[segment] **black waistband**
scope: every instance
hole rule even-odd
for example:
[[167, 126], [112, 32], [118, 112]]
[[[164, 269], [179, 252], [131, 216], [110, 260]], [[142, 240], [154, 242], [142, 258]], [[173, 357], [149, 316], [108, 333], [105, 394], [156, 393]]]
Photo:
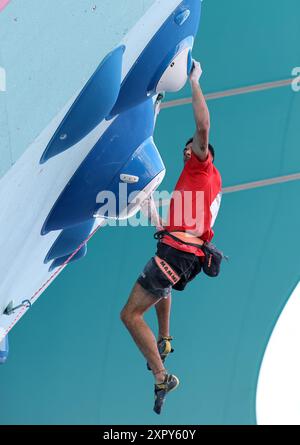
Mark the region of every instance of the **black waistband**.
[[[196, 247], [201, 250], [202, 246], [194, 243], [190, 243], [182, 240], [166, 230], [162, 230], [160, 231], [159, 231], [154, 234], [154, 238], [160, 241], [161, 241], [164, 236], [168, 236], [177, 242], [179, 242], [186, 245]], [[182, 231], [178, 230], [175, 232], [180, 232], [185, 233], [185, 231]], [[205, 241], [204, 244], [202, 245], [205, 245]]]

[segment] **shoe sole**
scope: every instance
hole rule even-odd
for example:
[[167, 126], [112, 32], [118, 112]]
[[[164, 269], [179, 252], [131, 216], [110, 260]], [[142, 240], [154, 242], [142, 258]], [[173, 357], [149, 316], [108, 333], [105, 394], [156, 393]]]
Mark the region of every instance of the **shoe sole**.
[[176, 379], [176, 386], [175, 386], [167, 392], [167, 393], [171, 392], [176, 389], [179, 385], [180, 383], [179, 379], [175, 376], [174, 377], [175, 381]]
[[160, 400], [161, 400], [161, 402], [157, 409], [155, 409], [156, 405], [156, 400], [154, 406], [154, 408], [153, 409], [155, 413], [159, 415], [161, 412], [162, 407], [165, 401], [167, 395], [171, 392], [178, 388], [178, 387], [180, 383], [179, 379], [175, 376], [174, 375], [174, 379], [176, 380], [176, 385], [174, 387], [167, 391], [165, 391], [165, 393]]
[[[163, 352], [159, 352], [161, 359], [163, 363], [163, 365], [167, 357], [170, 353], [172, 349], [170, 341], [169, 340], [166, 344], [166, 347], [164, 351]], [[151, 370], [151, 369], [147, 361], [147, 368], [150, 372]]]

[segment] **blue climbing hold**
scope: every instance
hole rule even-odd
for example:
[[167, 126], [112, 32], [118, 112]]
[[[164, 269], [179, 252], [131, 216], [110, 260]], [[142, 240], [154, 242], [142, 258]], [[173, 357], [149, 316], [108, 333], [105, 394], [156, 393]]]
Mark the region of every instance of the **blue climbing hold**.
[[[63, 229], [81, 224], [93, 218], [94, 214], [98, 209], [96, 199], [99, 192], [106, 190], [114, 191], [113, 184], [120, 182], [120, 174], [127, 173], [128, 163], [139, 146], [152, 136], [154, 124], [154, 115], [152, 98], [143, 103], [119, 115], [103, 134], [68, 183], [51, 210], [42, 228], [41, 232], [42, 236], [51, 231]], [[146, 156], [140, 160], [144, 163], [144, 170], [148, 171], [145, 167], [151, 165], [154, 160]]]
[[[156, 94], [157, 83], [169, 65], [183, 48], [183, 42], [187, 42], [188, 37], [192, 40], [196, 36], [200, 22], [201, 10], [201, 2], [198, 0], [184, 0], [180, 4], [163, 24], [143, 51], [123, 81], [120, 90], [119, 96], [109, 116], [110, 118], [121, 113], [125, 110], [142, 102], [147, 98]], [[180, 25], [176, 22], [176, 17]]]
[[[71, 255], [66, 255], [66, 256], [59, 258], [58, 258], [54, 260], [49, 268], [49, 272], [51, 272], [58, 267], [62, 266], [68, 259], [70, 256]], [[87, 251], [87, 246], [85, 243], [81, 248], [68, 262], [69, 263], [74, 262], [82, 258], [86, 255]]]
[[117, 99], [120, 90], [122, 67], [123, 54], [126, 46], [122, 45], [117, 48], [106, 56], [78, 96], [61, 123], [47, 146], [39, 162], [43, 163], [74, 145], [81, 140], [99, 124], [111, 110]]
[[8, 357], [9, 352], [9, 348], [8, 335], [6, 335], [6, 337], [0, 343], [0, 364], [4, 364], [6, 361]]
[[91, 219], [82, 224], [77, 225], [73, 227], [63, 230], [58, 237], [51, 247], [43, 263], [48, 263], [49, 261], [69, 255], [77, 249], [88, 237], [91, 231], [95, 221], [94, 219]]

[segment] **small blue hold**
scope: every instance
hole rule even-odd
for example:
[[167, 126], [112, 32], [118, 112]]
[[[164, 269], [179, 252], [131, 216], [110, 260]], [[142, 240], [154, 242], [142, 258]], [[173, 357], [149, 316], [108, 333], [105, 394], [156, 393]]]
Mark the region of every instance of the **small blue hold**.
[[188, 54], [187, 69], [187, 75], [189, 76], [193, 68], [193, 67], [192, 50], [190, 50]]
[[85, 256], [87, 252], [87, 244], [84, 244], [76, 253], [73, 257], [69, 260], [70, 255], [62, 256], [64, 257], [57, 258], [52, 262], [49, 268], [49, 272], [51, 272], [58, 267], [59, 267], [65, 264], [70, 263], [77, 261]]
[[190, 11], [189, 9], [185, 9], [185, 10], [180, 12], [180, 13], [176, 15], [174, 19], [175, 23], [179, 26], [182, 26], [189, 17], [190, 15]]
[[9, 350], [8, 335], [7, 335], [0, 344], [0, 364], [4, 364], [6, 361], [8, 357]]

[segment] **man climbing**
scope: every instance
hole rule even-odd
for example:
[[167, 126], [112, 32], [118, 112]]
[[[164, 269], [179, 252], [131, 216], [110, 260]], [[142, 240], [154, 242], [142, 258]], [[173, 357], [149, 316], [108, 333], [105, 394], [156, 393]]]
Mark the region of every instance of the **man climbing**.
[[[210, 242], [214, 234], [212, 228], [220, 206], [221, 176], [213, 163], [214, 159], [214, 149], [209, 143], [210, 117], [206, 103], [199, 84], [199, 80], [202, 73], [200, 64], [194, 60], [194, 66], [190, 76], [190, 83], [192, 91], [192, 100], [196, 129], [194, 137], [188, 140], [183, 152], [184, 162], [184, 167], [176, 186], [171, 200], [168, 221], [156, 235], [159, 240], [156, 254], [146, 265], [133, 288], [128, 300], [121, 313], [121, 318], [139, 348], [147, 360], [148, 368], [152, 370], [155, 380], [155, 398], [154, 411], [160, 415], [162, 405], [167, 394], [179, 385], [179, 380], [174, 374], [168, 374], [164, 366], [164, 362], [168, 354], [172, 352], [170, 330], [171, 288], [182, 291], [188, 282], [192, 280], [204, 267], [204, 255], [203, 246], [205, 242]], [[157, 340], [149, 327], [142, 317], [152, 306], [155, 306], [159, 329]], [[199, 219], [186, 221], [185, 209], [190, 207], [193, 215], [197, 214]], [[175, 192], [181, 196], [184, 205], [176, 206], [175, 197]], [[197, 192], [203, 198], [198, 200], [196, 196]]]

